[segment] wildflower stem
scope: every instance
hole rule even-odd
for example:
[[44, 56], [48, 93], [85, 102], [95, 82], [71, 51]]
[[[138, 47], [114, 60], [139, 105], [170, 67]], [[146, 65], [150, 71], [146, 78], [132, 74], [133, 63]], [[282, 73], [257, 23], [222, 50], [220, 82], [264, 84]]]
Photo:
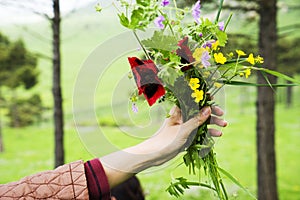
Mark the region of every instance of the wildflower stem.
[[[175, 34], [171, 25], [169, 19], [166, 19], [167, 24], [173, 36], [176, 38]], [[161, 10], [157, 10], [159, 11], [161, 15], [165, 15], [164, 14]]]
[[122, 13], [122, 11], [116, 6], [115, 2], [112, 2], [113, 7], [120, 13]]
[[[212, 80], [213, 78], [213, 77], [217, 71], [218, 70], [218, 66], [209, 77], [208, 80], [208, 82]], [[208, 88], [212, 88], [210, 87], [214, 84], [213, 83], [209, 84], [210, 83], [206, 83], [208, 84]]]
[[174, 6], [177, 12], [178, 7], [177, 6], [176, 0], [173, 0]]
[[239, 62], [240, 56], [238, 53], [238, 59], [237, 57], [235, 67], [234, 74], [236, 74], [237, 70], [237, 66]]
[[224, 27], [224, 31], [226, 31], [226, 29], [233, 15], [233, 13], [230, 13], [230, 15], [227, 20]]
[[236, 74], [232, 76], [225, 82], [223, 82], [222, 86], [218, 88], [214, 91], [212, 92], [211, 96], [213, 96], [221, 89], [225, 86], [226, 82], [228, 82], [232, 80], [236, 75]]
[[219, 20], [220, 16], [223, 6], [223, 4], [224, 0], [220, 0], [220, 3], [217, 15], [215, 21], [215, 25]]
[[151, 59], [144, 46], [141, 42], [135, 30], [133, 30], [134, 35], [136, 38], [138, 42], [142, 48], [147, 58], [147, 59], [151, 60]]

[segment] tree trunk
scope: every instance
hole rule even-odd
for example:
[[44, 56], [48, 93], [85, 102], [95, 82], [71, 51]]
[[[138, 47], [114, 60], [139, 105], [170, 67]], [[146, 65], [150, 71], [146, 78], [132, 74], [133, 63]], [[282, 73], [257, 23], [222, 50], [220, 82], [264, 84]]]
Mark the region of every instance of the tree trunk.
[[2, 114], [1, 116], [2, 112], [1, 114], [2, 103], [2, 99], [1, 88], [0, 89], [0, 153], [3, 152], [4, 152], [4, 145], [3, 140], [2, 125]]
[[2, 127], [1, 114], [0, 115], [0, 153], [3, 152], [4, 152], [4, 146], [2, 132]]
[[60, 45], [60, 15], [59, 0], [53, 0], [53, 10], [54, 16], [52, 20], [53, 40], [53, 88], [54, 108], [54, 112], [55, 134], [55, 167], [64, 164], [64, 147], [63, 143], [64, 139], [63, 120], [62, 95], [61, 88], [61, 68]]
[[[257, 106], [257, 121], [256, 125], [257, 137], [257, 172], [258, 200], [278, 200], [276, 172], [275, 140], [275, 124], [274, 120], [275, 104], [275, 98], [273, 89], [270, 87], [258, 87]], [[260, 16], [259, 30], [259, 44], [260, 54], [265, 58], [264, 66], [273, 70], [276, 68], [276, 42], [277, 38], [276, 19], [277, 12], [276, 5], [276, 0], [260, 0], [260, 8], [259, 12]], [[267, 83], [262, 73], [258, 73], [258, 83], [263, 85]], [[274, 77], [267, 76], [271, 83], [276, 83], [276, 78]]]

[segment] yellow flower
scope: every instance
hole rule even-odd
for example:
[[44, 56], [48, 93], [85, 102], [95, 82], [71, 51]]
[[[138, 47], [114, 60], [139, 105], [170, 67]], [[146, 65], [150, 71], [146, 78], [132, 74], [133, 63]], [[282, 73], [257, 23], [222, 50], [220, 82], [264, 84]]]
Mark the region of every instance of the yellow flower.
[[199, 88], [200, 86], [199, 82], [200, 82], [198, 78], [191, 78], [189, 82], [189, 85], [192, 90], [195, 90]]
[[231, 52], [227, 55], [230, 57], [233, 57], [234, 56], [233, 52]]
[[212, 49], [216, 51], [219, 45], [219, 41], [217, 40], [216, 42], [212, 43]]
[[223, 64], [227, 61], [226, 57], [223, 57], [225, 56], [221, 53], [214, 53], [214, 58], [217, 63]]
[[249, 69], [246, 69], [244, 73], [245, 73], [245, 77], [248, 78], [251, 74], [251, 69], [247, 68]]
[[222, 84], [217, 82], [215, 82], [214, 85], [216, 88], [221, 88], [222, 86]]
[[250, 64], [254, 65], [255, 64], [255, 60], [252, 52], [248, 57], [247, 60]]
[[264, 61], [263, 57], [262, 57], [258, 55], [255, 59], [255, 62], [258, 63], [263, 64], [264, 62]]
[[245, 56], [246, 54], [244, 51], [240, 50], [236, 50], [236, 52], [238, 55], [239, 56]]
[[202, 55], [205, 50], [204, 48], [196, 48], [192, 56], [193, 56], [194, 59], [198, 62], [202, 61], [201, 60]]
[[202, 100], [203, 100], [203, 96], [204, 94], [203, 90], [195, 90], [191, 95], [194, 99], [195, 97], [195, 102], [198, 103]]

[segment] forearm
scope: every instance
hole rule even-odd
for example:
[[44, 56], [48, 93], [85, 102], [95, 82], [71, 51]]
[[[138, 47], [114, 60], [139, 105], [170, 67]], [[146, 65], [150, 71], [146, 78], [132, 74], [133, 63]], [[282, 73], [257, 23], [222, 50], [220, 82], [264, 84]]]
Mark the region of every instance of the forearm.
[[151, 152], [151, 150], [147, 149], [147, 145], [143, 146], [143, 142], [141, 144], [122, 150], [112, 153], [106, 156], [99, 158], [102, 164], [105, 172], [108, 179], [109, 184], [111, 188], [126, 180], [132, 176], [148, 168], [156, 165], [157, 159], [159, 156], [158, 152]]
[[141, 143], [132, 147], [116, 152], [100, 158], [100, 160], [103, 166], [111, 188], [126, 180], [133, 175], [153, 166], [160, 165], [174, 157], [188, 145], [189, 137], [193, 137], [195, 128], [204, 123], [211, 114], [211, 109], [208, 107], [204, 108], [198, 115], [184, 123], [182, 123], [181, 114], [179, 108], [175, 107], [171, 112], [171, 116], [165, 120], [163, 125], [153, 136]]

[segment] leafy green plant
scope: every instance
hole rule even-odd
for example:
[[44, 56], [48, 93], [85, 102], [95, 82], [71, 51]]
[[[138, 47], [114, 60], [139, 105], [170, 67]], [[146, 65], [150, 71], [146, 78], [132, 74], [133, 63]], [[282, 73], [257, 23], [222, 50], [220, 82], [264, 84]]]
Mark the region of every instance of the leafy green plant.
[[[191, 8], [183, 9], [177, 7], [176, 1], [171, 2], [167, 0], [149, 0], [132, 2], [121, 0], [119, 6], [115, 5], [120, 12], [118, 15], [121, 25], [132, 30], [145, 54], [146, 60], [135, 57], [128, 58], [137, 87], [138, 92], [134, 92], [131, 98], [134, 112], [137, 112], [136, 106], [138, 95], [144, 95], [150, 106], [157, 102], [169, 101], [181, 108], [184, 121], [192, 117], [205, 106], [211, 106], [215, 104], [212, 97], [219, 92], [224, 85], [263, 86], [277, 87], [287, 85], [273, 85], [269, 82], [265, 85], [235, 80], [238, 77], [248, 78], [253, 70], [268, 74], [299, 84], [296, 80], [278, 72], [262, 68], [263, 58], [253, 53], [246, 53], [240, 49], [224, 54], [228, 40], [226, 29], [233, 15], [229, 15], [225, 21], [220, 20], [223, 2], [221, 0], [214, 20], [201, 16], [201, 5], [199, 0]], [[209, 121], [199, 126], [192, 141], [188, 142], [183, 158], [183, 162], [191, 174], [204, 172], [212, 184], [189, 181], [184, 177], [175, 178], [167, 189], [170, 194], [178, 197], [183, 194], [185, 189], [189, 189], [192, 186], [201, 186], [214, 190], [220, 199], [229, 199], [221, 175], [221, 173], [242, 188], [246, 190], [231, 174], [219, 167], [214, 150], [214, 141], [208, 130]], [[145, 31], [153, 25], [156, 29], [151, 38], [140, 41], [137, 31]]]

